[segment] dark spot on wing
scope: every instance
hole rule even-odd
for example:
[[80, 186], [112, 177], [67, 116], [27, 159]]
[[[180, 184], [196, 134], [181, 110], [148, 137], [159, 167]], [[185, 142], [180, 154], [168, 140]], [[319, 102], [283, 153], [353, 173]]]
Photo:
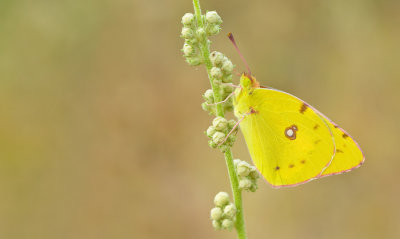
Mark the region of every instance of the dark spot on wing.
[[315, 141], [314, 144], [317, 144], [322, 141], [319, 139]]
[[346, 133], [343, 133], [342, 137], [345, 138], [349, 137], [348, 136]]
[[300, 111], [299, 109], [300, 113], [305, 114], [303, 113], [307, 110], [308, 106], [307, 104], [303, 102], [303, 104], [301, 106]]
[[301, 162], [303, 165], [306, 161], [307, 160], [301, 160]]
[[278, 166], [276, 166], [275, 170], [279, 170], [281, 168]]
[[250, 108], [250, 113], [253, 114], [257, 114], [258, 112], [258, 111], [251, 107]]
[[339, 149], [336, 149], [336, 152], [339, 153], [343, 153], [343, 151]]
[[297, 139], [296, 138], [296, 133], [298, 130], [297, 126], [296, 125], [292, 125], [292, 126], [286, 128], [284, 132], [284, 135], [291, 140]]
[[320, 127], [318, 126], [320, 125], [316, 124], [313, 129], [316, 130]]
[[338, 125], [334, 125], [334, 128], [338, 128], [339, 126]]
[[294, 166], [294, 164], [290, 164], [289, 167], [289, 168], [293, 168]]

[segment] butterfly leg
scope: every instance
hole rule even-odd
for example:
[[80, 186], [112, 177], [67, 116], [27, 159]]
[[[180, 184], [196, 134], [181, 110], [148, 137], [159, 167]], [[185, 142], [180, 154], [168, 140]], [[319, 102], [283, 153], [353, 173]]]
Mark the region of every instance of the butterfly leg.
[[232, 83], [221, 83], [221, 85], [230, 86], [234, 88], [241, 88], [241, 86], [240, 85], [236, 85]]
[[226, 103], [228, 99], [234, 95], [235, 94], [234, 90], [232, 93], [225, 98], [226, 99], [220, 102], [210, 104], [206, 104], [207, 106], [218, 105], [216, 104]]
[[217, 145], [219, 146], [226, 142], [226, 141], [228, 138], [235, 130], [239, 125], [241, 121], [245, 119], [245, 117], [253, 113], [255, 113], [255, 112], [252, 108], [250, 112], [249, 110], [249, 112], [244, 114], [241, 119], [238, 120], [238, 121], [230, 131], [222, 142], [219, 144]]

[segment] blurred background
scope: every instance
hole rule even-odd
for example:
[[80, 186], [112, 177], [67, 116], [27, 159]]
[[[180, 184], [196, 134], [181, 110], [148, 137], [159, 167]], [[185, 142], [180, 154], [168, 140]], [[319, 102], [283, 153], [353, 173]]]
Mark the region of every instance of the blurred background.
[[[221, 153], [208, 147], [204, 132], [213, 118], [201, 109], [202, 93], [210, 87], [204, 67], [189, 67], [180, 53], [183, 41], [180, 37], [182, 14], [193, 11], [192, 1], [73, 0], [55, 1], [1, 0], [0, 5], [0, 238], [9, 239], [86, 238], [236, 238], [235, 232], [213, 231], [208, 212], [213, 206], [213, 196], [220, 191], [230, 192], [227, 170]], [[241, 50], [258, 80], [263, 84], [289, 92], [307, 101], [348, 131], [360, 144], [366, 155], [366, 162], [362, 167], [350, 173], [321, 179], [295, 188], [275, 190], [260, 179], [257, 193], [243, 193], [248, 238], [400, 238], [399, 138], [400, 134], [400, 2], [395, 0], [303, 1], [290, 0], [220, 1], [201, 0], [202, 10], [217, 10], [224, 22], [222, 33], [212, 39], [212, 50], [222, 51], [236, 64], [239, 72], [246, 69], [226, 36], [229, 31], [233, 32]], [[235, 157], [251, 161], [243, 139], [241, 135], [233, 148]]]

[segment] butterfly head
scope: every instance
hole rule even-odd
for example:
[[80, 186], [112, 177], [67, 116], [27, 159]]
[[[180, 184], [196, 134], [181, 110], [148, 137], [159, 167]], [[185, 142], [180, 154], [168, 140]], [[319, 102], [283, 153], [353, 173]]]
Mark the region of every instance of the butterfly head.
[[260, 86], [259, 82], [256, 79], [256, 78], [251, 75], [247, 74], [248, 73], [244, 73], [241, 75], [240, 82], [240, 86], [242, 90], [247, 92], [249, 93], [255, 89], [255, 88], [259, 88]]
[[249, 110], [252, 106], [249, 100], [255, 89], [260, 87], [259, 83], [254, 77], [247, 73], [243, 73], [241, 76], [240, 81], [240, 85], [235, 91], [235, 96], [233, 101], [234, 107], [234, 111], [235, 115], [239, 118], [242, 118], [245, 114], [249, 112]]

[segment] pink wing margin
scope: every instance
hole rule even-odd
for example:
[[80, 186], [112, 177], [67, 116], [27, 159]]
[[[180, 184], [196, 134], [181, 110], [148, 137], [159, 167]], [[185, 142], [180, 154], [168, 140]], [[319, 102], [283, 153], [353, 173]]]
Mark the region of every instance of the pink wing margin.
[[317, 111], [320, 115], [331, 123], [334, 127], [339, 129], [344, 133], [350, 137], [356, 145], [362, 154], [363, 157], [359, 164], [349, 169], [341, 171], [328, 174], [324, 175], [321, 175], [320, 178], [322, 178], [328, 176], [336, 175], [344, 173], [349, 172], [360, 167], [360, 166], [364, 164], [365, 160], [365, 155], [358, 143], [354, 139], [351, 135], [347, 133], [344, 129], [340, 127], [335, 123], [327, 117], [321, 113], [322, 112]]

